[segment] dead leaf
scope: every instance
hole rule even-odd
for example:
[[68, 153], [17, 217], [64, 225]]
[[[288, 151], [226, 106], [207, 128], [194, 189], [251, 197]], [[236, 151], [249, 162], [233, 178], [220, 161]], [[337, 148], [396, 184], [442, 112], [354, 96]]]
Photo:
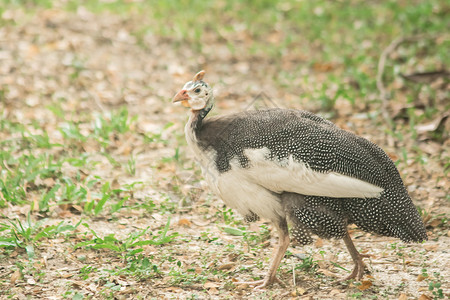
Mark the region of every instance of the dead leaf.
[[237, 265], [234, 263], [228, 263], [220, 265], [217, 269], [220, 270], [229, 270], [235, 267]]
[[279, 31], [274, 31], [268, 35], [267, 40], [272, 44], [279, 44], [283, 37], [283, 32]]
[[333, 70], [337, 68], [337, 65], [333, 63], [323, 63], [317, 62], [313, 64], [313, 66], [314, 70], [320, 72], [328, 72]]
[[442, 224], [442, 219], [434, 219], [433, 221], [428, 224], [429, 225], [433, 227], [437, 227]]
[[197, 226], [203, 227], [208, 225], [212, 222], [209, 220], [205, 220], [193, 219], [192, 222], [194, 224]]
[[71, 206], [71, 208], [72, 208], [76, 211], [80, 213], [84, 212], [83, 211], [83, 208], [79, 205], [74, 204], [74, 205]]
[[11, 284], [15, 284], [16, 281], [21, 277], [21, 273], [20, 270], [16, 270], [11, 276], [10, 280]]
[[207, 290], [208, 294], [213, 295], [215, 295], [219, 293], [218, 289], [216, 288], [211, 288]]
[[450, 73], [445, 70], [439, 70], [435, 71], [423, 72], [418, 72], [410, 74], [404, 74], [400, 73], [399, 75], [406, 80], [417, 83], [431, 83], [441, 77], [450, 77]]
[[434, 132], [438, 130], [445, 122], [450, 115], [450, 114], [446, 114], [438, 116], [435, 120], [434, 120], [431, 122], [423, 124], [419, 124], [415, 126], [416, 131], [420, 134], [430, 132]]
[[178, 222], [178, 226], [191, 227], [192, 223], [188, 219], [184, 218], [180, 219]]
[[439, 245], [437, 244], [433, 244], [431, 245], [424, 245], [423, 247], [428, 251], [433, 251], [433, 252], [437, 250]]
[[297, 289], [296, 287], [295, 293], [296, 294], [292, 296], [295, 296], [300, 295], [300, 296], [305, 294], [306, 292], [306, 290], [300, 287], [298, 287]]
[[70, 211], [66, 210], [61, 210], [63, 211], [58, 212], [58, 216], [61, 218], [69, 218], [73, 217], [73, 215]]
[[400, 158], [399, 157], [397, 153], [389, 152], [387, 153], [390, 159], [395, 162], [396, 161]]
[[398, 299], [399, 300], [407, 300], [407, 295], [403, 293], [401, 294], [400, 295]]
[[337, 289], [332, 289], [329, 294], [331, 296], [333, 296], [341, 293], [341, 291]]
[[420, 300], [431, 300], [432, 298], [424, 294], [423, 294], [417, 299]]
[[247, 289], [249, 288], [249, 284], [245, 283], [241, 284], [240, 284], [236, 286], [236, 289], [237, 291]]
[[425, 276], [421, 274], [419, 274], [417, 278], [418, 283], [419, 282], [422, 281], [428, 277], [429, 276]]
[[422, 105], [416, 105], [410, 104], [406, 105], [402, 104], [398, 104], [396, 105], [392, 105], [392, 113], [393, 119], [397, 120], [401, 119], [405, 120], [409, 120], [410, 116], [408, 112], [410, 109], [414, 109], [414, 112], [422, 115], [425, 107]]
[[27, 279], [27, 284], [31, 285], [35, 285], [36, 283], [35, 279], [32, 277], [31, 277]]
[[216, 283], [212, 282], [207, 282], [204, 284], [204, 288], [207, 289], [216, 288], [220, 286]]
[[75, 288], [79, 288], [77, 289], [84, 287], [85, 285], [85, 283], [84, 282], [75, 280], [76, 281], [73, 281], [71, 282], [73, 287]]
[[320, 238], [318, 238], [315, 243], [315, 247], [319, 248], [323, 247], [323, 243], [324, 244], [322, 239]]
[[361, 292], [362, 291], [369, 289], [372, 285], [372, 282], [369, 280], [364, 280], [360, 283], [362, 284], [358, 286], [358, 288]]

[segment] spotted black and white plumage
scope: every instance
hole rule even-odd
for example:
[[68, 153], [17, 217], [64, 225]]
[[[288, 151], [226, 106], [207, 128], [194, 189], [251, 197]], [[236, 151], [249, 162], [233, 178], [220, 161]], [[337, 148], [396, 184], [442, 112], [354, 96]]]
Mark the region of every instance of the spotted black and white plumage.
[[[272, 220], [280, 231], [280, 238], [287, 234], [286, 220], [292, 224], [291, 234], [295, 240], [302, 244], [312, 243], [311, 233], [326, 238], [343, 238], [356, 264], [353, 274], [361, 276], [361, 257], [352, 244], [347, 231], [347, 225], [354, 224], [366, 231], [399, 238], [404, 241], [420, 242], [427, 239], [424, 225], [404, 186], [401, 178], [394, 164], [381, 148], [369, 141], [350, 132], [340, 129], [332, 123], [310, 112], [288, 109], [267, 109], [241, 112], [225, 116], [204, 118], [212, 108], [214, 103], [211, 87], [202, 81], [203, 74], [198, 79], [188, 83], [176, 97], [176, 101], [187, 101], [198, 108], [193, 109], [185, 130], [188, 144], [194, 152], [211, 187], [228, 205], [242, 213], [247, 221], [254, 221], [260, 217]], [[274, 278], [272, 267], [267, 278]]]

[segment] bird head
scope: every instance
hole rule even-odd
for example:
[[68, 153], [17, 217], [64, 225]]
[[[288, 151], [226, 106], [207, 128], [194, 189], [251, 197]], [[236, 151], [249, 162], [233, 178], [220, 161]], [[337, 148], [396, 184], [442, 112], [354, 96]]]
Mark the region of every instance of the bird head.
[[183, 106], [188, 107], [195, 111], [204, 109], [204, 108], [212, 106], [214, 100], [212, 88], [208, 84], [202, 80], [206, 72], [202, 70], [195, 75], [192, 81], [187, 82], [182, 89], [173, 97], [173, 102], [181, 102]]

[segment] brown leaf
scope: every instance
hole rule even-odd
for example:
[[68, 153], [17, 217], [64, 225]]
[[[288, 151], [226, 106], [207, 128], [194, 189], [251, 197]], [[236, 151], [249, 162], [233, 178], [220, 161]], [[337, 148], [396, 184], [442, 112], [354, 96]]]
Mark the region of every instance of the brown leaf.
[[80, 213], [84, 211], [82, 207], [79, 205], [72, 205], [71, 204], [70, 209], [72, 212], [76, 212]]
[[433, 252], [437, 250], [438, 248], [438, 244], [432, 244], [430, 245], [424, 245], [423, 247], [428, 251], [433, 251]]
[[214, 287], [215, 288], [211, 288], [207, 290], [208, 294], [213, 295], [215, 295], [219, 293], [218, 289]]
[[229, 270], [235, 267], [236, 264], [234, 263], [228, 263], [220, 265], [217, 269], [220, 270]]
[[401, 294], [400, 295], [398, 299], [399, 300], [407, 300], [407, 295], [403, 293]]
[[417, 299], [420, 300], [431, 300], [432, 298], [424, 294], [423, 294]]
[[295, 297], [296, 296], [300, 295], [300, 296], [305, 294], [306, 292], [306, 290], [300, 287], [297, 287], [295, 291], [293, 291], [291, 295]]
[[322, 239], [318, 238], [315, 243], [315, 247], [319, 248], [323, 247], [323, 243], [324, 244]]
[[433, 221], [428, 224], [429, 225], [431, 225], [433, 227], [438, 227], [441, 223], [442, 225], [442, 219], [434, 219]]
[[21, 277], [21, 273], [20, 270], [16, 270], [11, 276], [10, 280], [11, 284], [15, 284], [16, 281]]
[[197, 219], [193, 219], [192, 222], [194, 224], [197, 226], [203, 227], [208, 225], [212, 222], [209, 220], [203, 220]]
[[216, 283], [212, 282], [207, 282], [204, 284], [204, 288], [207, 289], [216, 288], [220, 286]]
[[445, 78], [446, 77], [450, 77], [450, 73], [445, 70], [436, 70], [438, 71], [418, 72], [410, 74], [402, 74], [400, 73], [399, 75], [406, 80], [411, 81], [417, 83], [431, 83], [441, 77]]
[[341, 291], [337, 289], [332, 289], [329, 294], [329, 296], [332, 296], [337, 295], [341, 293]]
[[372, 286], [372, 282], [369, 280], [363, 280], [361, 285], [358, 286], [358, 289], [361, 291], [363, 291], [368, 289]]
[[58, 212], [58, 216], [61, 218], [70, 218], [74, 215], [68, 210], [61, 210], [63, 211]]
[[240, 284], [236, 286], [236, 290], [238, 291], [242, 290], [247, 289], [249, 288], [249, 284], [245, 283], [241, 283], [243, 284]]
[[415, 128], [419, 134], [429, 132], [433, 132], [438, 130], [444, 123], [450, 115], [450, 114], [445, 114], [440, 116], [439, 116], [434, 120], [431, 122], [424, 124], [419, 124], [415, 126]]
[[419, 282], [422, 281], [428, 277], [429, 276], [425, 276], [421, 274], [419, 274], [417, 278], [418, 283]]
[[389, 152], [387, 153], [390, 159], [395, 162], [396, 161], [400, 158], [399, 157], [397, 153]]
[[178, 222], [178, 226], [191, 227], [192, 223], [188, 219], [184, 218], [180, 219]]
[[337, 65], [333, 63], [323, 63], [317, 62], [313, 64], [313, 66], [314, 70], [320, 72], [328, 72], [333, 70], [337, 68]]

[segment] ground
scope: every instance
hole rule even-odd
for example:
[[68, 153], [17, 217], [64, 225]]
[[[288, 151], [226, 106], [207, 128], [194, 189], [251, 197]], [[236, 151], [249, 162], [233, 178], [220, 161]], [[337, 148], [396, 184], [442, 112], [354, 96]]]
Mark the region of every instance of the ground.
[[[376, 3], [312, 1], [267, 1], [242, 3], [238, 1], [172, 1], [147, 3], [143, 1], [7, 1], [0, 6], [0, 299], [209, 299], [437, 299], [450, 297], [449, 156], [449, 38], [445, 17], [450, 8], [446, 1], [380, 1]], [[287, 286], [274, 285], [261, 291], [235, 282], [262, 278], [267, 270], [269, 258], [278, 241], [273, 225], [263, 220], [248, 225], [209, 190], [183, 138], [188, 109], [171, 103], [172, 96], [200, 69], [206, 69], [206, 81], [214, 86], [217, 104], [213, 114], [223, 114], [266, 106], [279, 106], [313, 111], [381, 146], [395, 162], [411, 196], [426, 225], [430, 240], [422, 244], [405, 244], [396, 239], [372, 235], [351, 227], [350, 232], [359, 251], [372, 255], [366, 260], [369, 272], [361, 281], [336, 282], [352, 270], [352, 261], [342, 241], [316, 239], [312, 246], [290, 246], [277, 273]]]

